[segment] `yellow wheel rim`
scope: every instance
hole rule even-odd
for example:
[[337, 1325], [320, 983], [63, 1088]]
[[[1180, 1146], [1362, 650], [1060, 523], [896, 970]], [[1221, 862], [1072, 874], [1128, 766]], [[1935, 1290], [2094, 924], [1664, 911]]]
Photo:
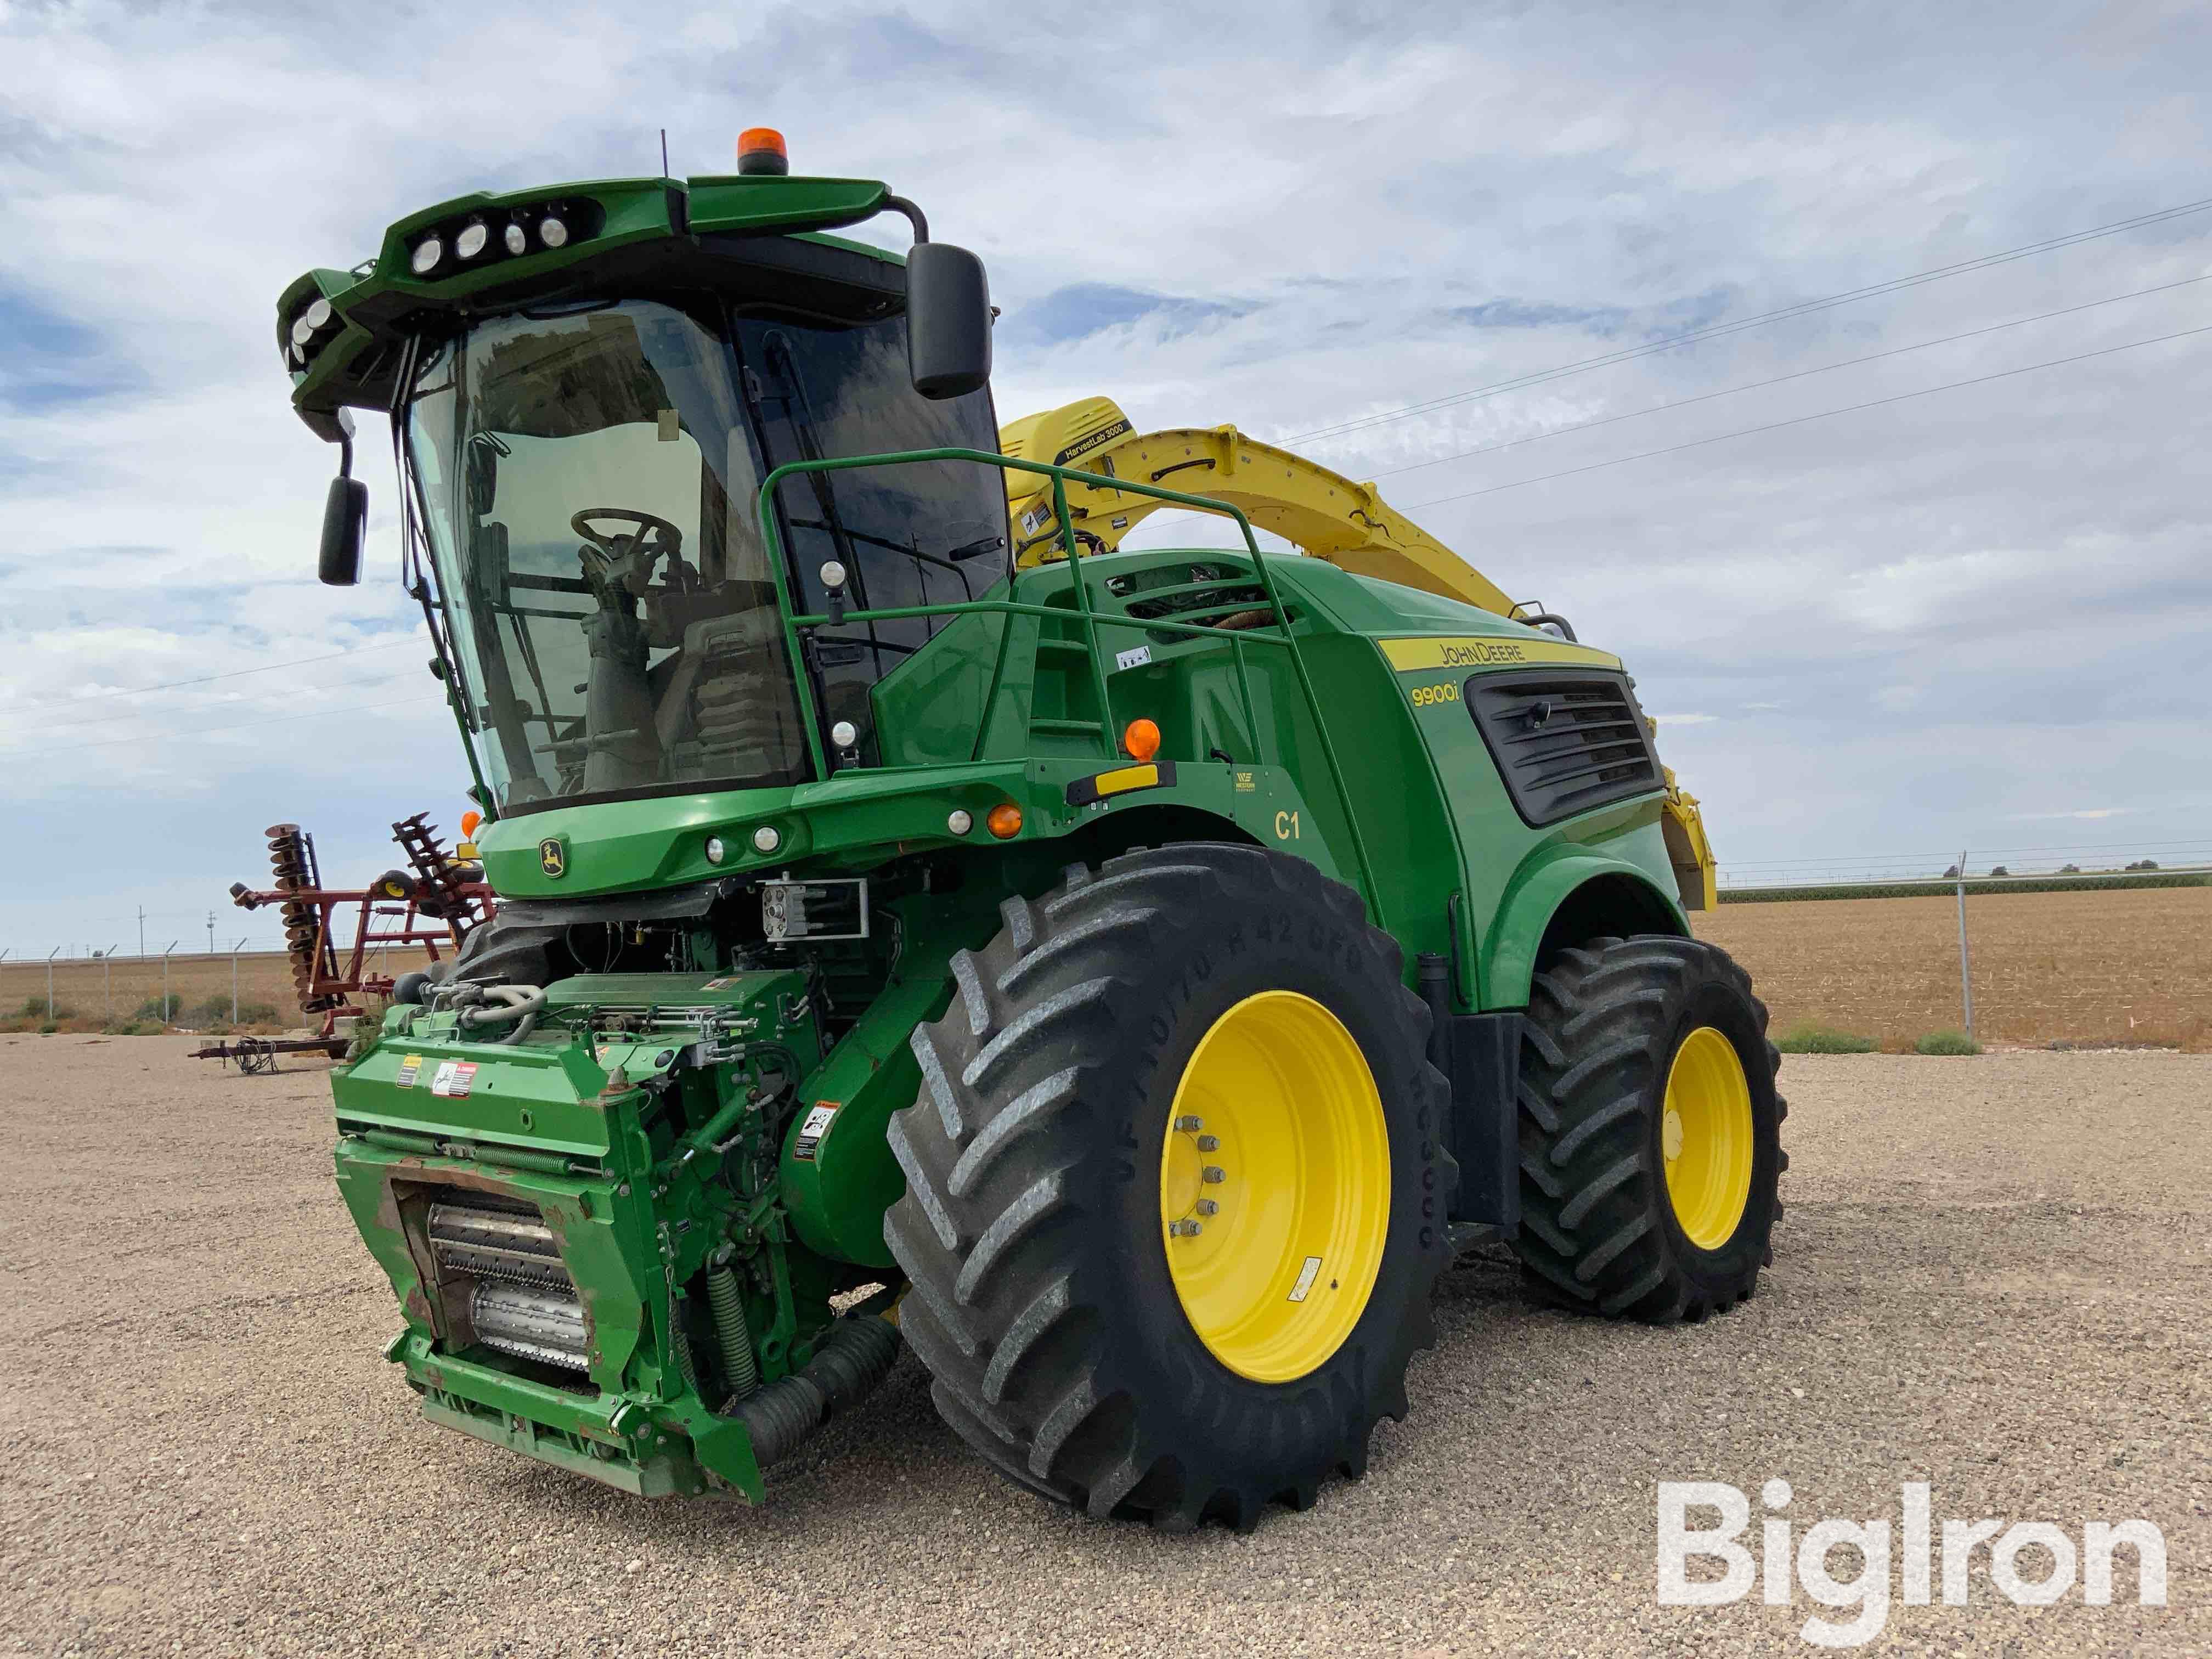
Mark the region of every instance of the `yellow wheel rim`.
[[1184, 1313], [1211, 1353], [1235, 1373], [1261, 1382], [1286, 1382], [1310, 1373], [1335, 1352], [1357, 1324], [1374, 1287], [1384, 1250], [1391, 1197], [1389, 1143], [1377, 1085], [1356, 1040], [1326, 1006], [1297, 993], [1272, 990], [1245, 999], [1220, 1017], [1199, 1043], [1176, 1091], [1161, 1160], [1161, 1218], [1169, 1270]]
[[1668, 1196], [1678, 1224], [1691, 1243], [1708, 1251], [1723, 1246], [1735, 1233], [1748, 1200], [1754, 1154], [1749, 1089], [1745, 1072], [1733, 1043], [1716, 1028], [1704, 1025], [1691, 1031], [1676, 1051], [1667, 1080], [1661, 1136]]

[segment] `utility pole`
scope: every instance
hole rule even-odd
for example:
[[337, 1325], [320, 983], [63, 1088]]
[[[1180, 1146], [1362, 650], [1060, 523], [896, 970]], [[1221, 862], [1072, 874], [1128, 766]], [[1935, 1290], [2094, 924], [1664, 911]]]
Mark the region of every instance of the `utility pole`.
[[209, 938], [209, 953], [212, 955], [216, 951], [215, 936], [216, 914], [211, 908], [207, 914], [206, 926]]
[[162, 996], [162, 1011], [161, 1023], [166, 1026], [173, 1022], [173, 1009], [171, 1005], [169, 986], [169, 973], [170, 957], [180, 940], [173, 940], [172, 945], [163, 954]]
[[101, 957], [103, 962], [105, 993], [107, 1013], [112, 1020], [113, 1013], [113, 1006], [112, 981], [112, 963], [115, 945], [112, 943]]
[[145, 914], [143, 904], [137, 906], [138, 939], [138, 957], [143, 959], [145, 955], [144, 924]]
[[1968, 937], [1966, 908], [1966, 851], [1962, 850], [1958, 866], [1957, 908], [1963, 1013], [1966, 1035], [1971, 1042], [1974, 1036], [1974, 1018], [1971, 982]]
[[234, 1028], [239, 1024], [239, 969], [238, 953], [246, 941], [246, 937], [242, 936], [234, 945], [232, 951], [233, 965], [232, 1024]]
[[53, 976], [53, 965], [55, 958], [64, 947], [57, 945], [47, 959], [47, 975], [49, 1010], [48, 1016], [50, 1023], [56, 1020]]

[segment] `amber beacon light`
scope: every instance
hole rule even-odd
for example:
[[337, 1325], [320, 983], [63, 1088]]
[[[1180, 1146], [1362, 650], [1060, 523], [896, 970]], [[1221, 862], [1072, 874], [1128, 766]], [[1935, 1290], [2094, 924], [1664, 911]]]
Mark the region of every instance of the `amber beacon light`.
[[738, 172], [742, 174], [783, 175], [788, 173], [787, 149], [783, 135], [775, 128], [757, 127], [743, 131], [737, 144]]

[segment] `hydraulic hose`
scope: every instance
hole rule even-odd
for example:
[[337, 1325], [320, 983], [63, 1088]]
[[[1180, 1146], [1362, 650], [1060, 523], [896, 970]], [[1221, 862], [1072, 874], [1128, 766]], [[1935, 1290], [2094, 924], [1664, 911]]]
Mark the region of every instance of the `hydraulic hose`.
[[465, 983], [455, 988], [457, 998], [463, 1002], [457, 1018], [464, 1029], [516, 1020], [514, 1029], [496, 1041], [507, 1045], [518, 1044], [532, 1032], [545, 1004], [545, 991], [540, 987], [512, 984], [485, 986]]

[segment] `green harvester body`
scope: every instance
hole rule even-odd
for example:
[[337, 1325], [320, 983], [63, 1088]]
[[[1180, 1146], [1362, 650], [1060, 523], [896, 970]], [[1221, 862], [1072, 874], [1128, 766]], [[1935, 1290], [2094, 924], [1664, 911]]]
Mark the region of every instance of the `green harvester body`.
[[[1117, 486], [1226, 516], [1243, 545], [1090, 554], [1062, 513], [1063, 557], [1018, 567], [1000, 540], [953, 598], [827, 598], [798, 544], [820, 539], [842, 489], [916, 469], [986, 479], [1002, 500], [1002, 468], [1054, 480], [1088, 476], [992, 448], [987, 390], [966, 442], [909, 445], [897, 453], [842, 453], [836, 422], [809, 428], [821, 441], [775, 447], [763, 415], [775, 336], [799, 336], [817, 308], [846, 329], [902, 326], [898, 258], [826, 234], [902, 204], [871, 181], [752, 176], [568, 185], [446, 203], [393, 225], [375, 259], [352, 272], [313, 271], [285, 292], [278, 313], [296, 408], [319, 436], [351, 442], [346, 408], [424, 402], [435, 343], [543, 317], [595, 350], [630, 300], [708, 314], [771, 289], [774, 313], [728, 381], [758, 450], [732, 538], [757, 529], [764, 621], [749, 648], [786, 676], [793, 710], [784, 773], [585, 775], [630, 740], [604, 707], [556, 719], [515, 641], [594, 629], [591, 671], [696, 647], [635, 645], [614, 585], [498, 586], [524, 566], [486, 525], [523, 518], [495, 482], [453, 482], [574, 440], [563, 413], [497, 416], [507, 434], [410, 458], [410, 519], [429, 555], [416, 577], [487, 819], [476, 841], [501, 919], [554, 966], [526, 1021], [434, 997], [396, 1003], [333, 1074], [340, 1191], [404, 1320], [388, 1352], [434, 1422], [647, 1497], [730, 1490], [762, 1498], [762, 1468], [793, 1434], [743, 1405], [810, 1376], [833, 1407], [838, 1384], [819, 1365], [840, 1310], [892, 1317], [904, 1282], [884, 1240], [906, 1180], [885, 1136], [892, 1115], [914, 1104], [922, 1079], [910, 1037], [957, 996], [953, 959], [1001, 927], [1001, 905], [1051, 889], [1066, 866], [1171, 842], [1232, 842], [1299, 856], [1358, 893], [1438, 1013], [1459, 1019], [1513, 1015], [1550, 931], [1687, 933], [1662, 829], [1657, 758], [1617, 659], [1443, 598], [1257, 549], [1249, 524], [1202, 494], [1118, 479]], [[1547, 817], [1516, 795], [1511, 744], [1571, 720], [1589, 683], [1614, 689], [1638, 730], [1593, 752], [1597, 804]], [[1514, 1224], [1510, 1145], [1492, 1102], [1456, 1127], [1464, 1226]], [[641, 445], [699, 427], [705, 393], [648, 413]], [[519, 790], [514, 732], [550, 756], [549, 785]], [[889, 665], [882, 650], [826, 637], [921, 623]], [[838, 651], [877, 650], [860, 694], [826, 667]], [[491, 254], [458, 263], [450, 248], [480, 220]], [[657, 574], [631, 583], [650, 609], [679, 583]], [[546, 369], [550, 401], [600, 394]], [[1125, 750], [1132, 722], [1152, 722], [1157, 754]], [[441, 238], [443, 265], [415, 274], [422, 240]]]

